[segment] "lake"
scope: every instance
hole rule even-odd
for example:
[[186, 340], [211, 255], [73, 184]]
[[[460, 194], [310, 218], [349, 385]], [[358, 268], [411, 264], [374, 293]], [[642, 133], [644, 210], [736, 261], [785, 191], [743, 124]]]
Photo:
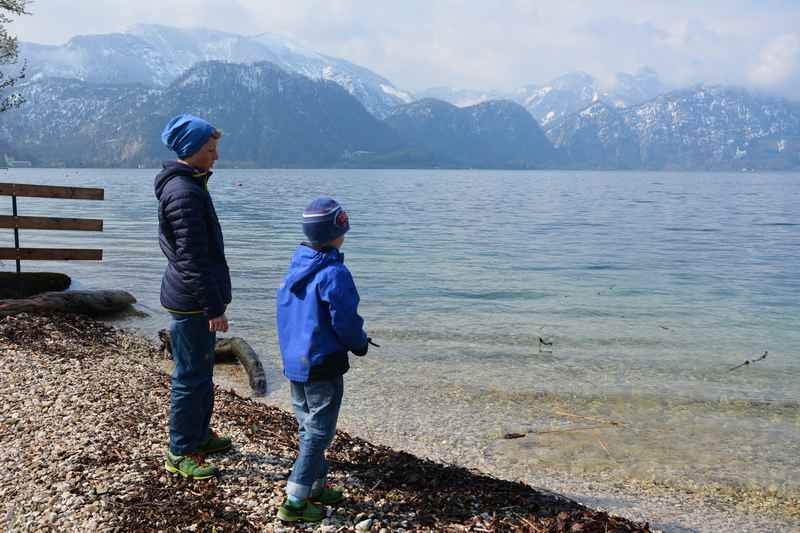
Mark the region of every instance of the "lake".
[[[675, 485], [798, 494], [800, 463], [800, 173], [703, 173], [408, 170], [219, 170], [209, 183], [223, 227], [234, 289], [231, 334], [244, 337], [261, 353], [270, 377], [270, 401], [288, 406], [274, 327], [274, 295], [295, 246], [302, 240], [300, 213], [311, 198], [324, 193], [336, 197], [350, 213], [352, 228], [343, 249], [360, 291], [367, 331], [381, 345], [363, 359], [352, 358], [344, 411], [388, 442], [426, 441], [458, 460], [513, 467], [521, 472], [545, 469], [587, 476], [623, 477]], [[159, 304], [159, 285], [165, 262], [158, 247], [153, 170], [13, 169], [0, 172], [0, 181], [105, 187], [105, 202], [19, 199], [20, 214], [104, 218], [104, 233], [21, 231], [22, 246], [102, 247], [106, 256], [102, 263], [23, 263], [23, 269], [66, 271], [84, 288], [123, 288], [133, 293], [150, 317], [124, 322], [152, 335], [168, 321]], [[767, 351], [767, 359], [735, 370], [730, 369]], [[11, 230], [2, 230], [7, 247], [14, 244]], [[525, 434], [524, 439], [502, 439], [509, 432]]]

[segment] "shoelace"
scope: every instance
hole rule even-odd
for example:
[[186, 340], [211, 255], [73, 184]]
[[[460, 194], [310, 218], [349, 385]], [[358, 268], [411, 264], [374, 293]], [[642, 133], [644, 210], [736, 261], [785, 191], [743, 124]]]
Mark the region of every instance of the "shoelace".
[[204, 455], [194, 452], [196, 453], [188, 453], [184, 456], [193, 459], [198, 466], [205, 464], [205, 459]]

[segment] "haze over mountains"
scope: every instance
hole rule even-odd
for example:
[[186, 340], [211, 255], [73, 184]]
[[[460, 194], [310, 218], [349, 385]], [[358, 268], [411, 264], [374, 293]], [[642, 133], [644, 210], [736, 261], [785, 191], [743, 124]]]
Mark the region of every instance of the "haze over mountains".
[[206, 116], [226, 132], [222, 164], [242, 166], [315, 167], [349, 166], [420, 167], [660, 169], [800, 169], [800, 104], [725, 86], [701, 86], [668, 91], [653, 70], [619, 74], [606, 84], [583, 72], [572, 72], [547, 83], [505, 92], [437, 88], [411, 95], [376, 73], [345, 60], [329, 57], [268, 34], [250, 37], [221, 32], [143, 25], [121, 34], [77, 36], [61, 47], [21, 43], [20, 55], [28, 60], [28, 81], [20, 88], [28, 103], [0, 117], [0, 151], [39, 165], [100, 166], [154, 165], [168, 155], [159, 142], [159, 131], [168, 118], [184, 110]]

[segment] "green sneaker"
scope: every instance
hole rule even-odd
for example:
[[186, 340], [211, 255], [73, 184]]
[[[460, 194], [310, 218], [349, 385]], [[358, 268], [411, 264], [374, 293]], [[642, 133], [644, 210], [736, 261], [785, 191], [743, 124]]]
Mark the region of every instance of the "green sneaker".
[[197, 480], [204, 480], [214, 477], [218, 472], [217, 466], [205, 463], [203, 455], [198, 453], [191, 453], [183, 455], [174, 455], [168, 451], [165, 463], [165, 469], [171, 473], [176, 473], [185, 478], [189, 478]]
[[307, 500], [296, 506], [291, 503], [286, 499], [279, 509], [277, 514], [279, 519], [286, 522], [295, 522], [299, 521], [306, 522], [317, 522], [322, 521], [325, 515], [320, 509]]
[[232, 448], [232, 440], [227, 437], [220, 437], [213, 431], [211, 431], [210, 436], [202, 443], [198, 447], [197, 452], [205, 455], [227, 451]]
[[341, 489], [326, 485], [325, 485], [318, 494], [311, 494], [308, 499], [315, 503], [328, 506], [336, 505], [344, 499], [343, 491]]

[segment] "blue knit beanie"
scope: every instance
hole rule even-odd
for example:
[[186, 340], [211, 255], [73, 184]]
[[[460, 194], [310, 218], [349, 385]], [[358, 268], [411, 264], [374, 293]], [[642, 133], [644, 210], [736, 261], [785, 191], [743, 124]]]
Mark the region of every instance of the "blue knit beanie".
[[175, 152], [181, 158], [190, 156], [200, 150], [211, 137], [215, 130], [208, 122], [200, 118], [187, 114], [181, 114], [170, 121], [161, 134], [161, 139], [168, 149]]
[[350, 229], [349, 218], [346, 212], [338, 202], [332, 198], [323, 196], [313, 200], [303, 212], [303, 229], [304, 233], [312, 244], [325, 244], [337, 239]]

